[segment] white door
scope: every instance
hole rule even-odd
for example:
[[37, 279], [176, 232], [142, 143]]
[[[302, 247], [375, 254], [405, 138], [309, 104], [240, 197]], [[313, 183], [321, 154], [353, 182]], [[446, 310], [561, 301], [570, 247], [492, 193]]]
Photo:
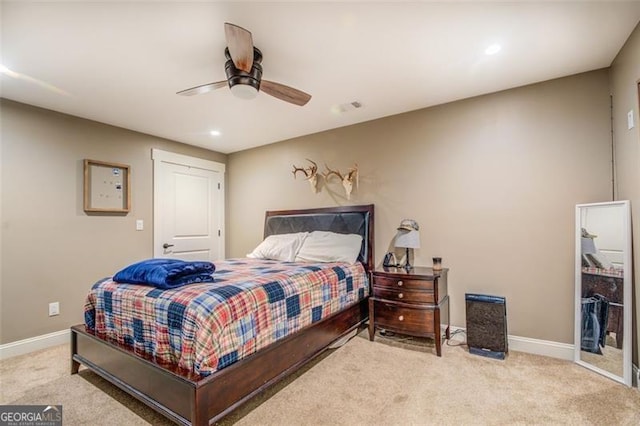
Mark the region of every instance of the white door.
[[185, 260], [207, 260], [212, 261], [224, 258], [224, 164], [153, 149], [154, 171], [154, 257], [167, 257]]

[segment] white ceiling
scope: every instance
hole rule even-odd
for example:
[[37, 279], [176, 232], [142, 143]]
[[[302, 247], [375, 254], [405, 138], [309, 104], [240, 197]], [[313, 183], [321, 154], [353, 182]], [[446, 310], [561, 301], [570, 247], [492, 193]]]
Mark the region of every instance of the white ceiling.
[[[1, 62], [10, 71], [0, 75], [0, 93], [2, 97], [226, 153], [460, 99], [609, 66], [640, 19], [640, 1], [518, 2], [305, 2], [109, 2], [3, 1], [1, 5]], [[254, 44], [263, 52], [263, 78], [295, 87], [314, 96], [305, 107], [294, 106], [262, 93], [250, 101], [235, 98], [227, 88], [192, 97], [177, 96], [174, 92], [194, 86], [224, 79], [224, 21], [233, 23], [252, 31]], [[363, 108], [340, 114], [335, 112], [337, 104], [361, 101]], [[502, 45], [502, 51], [489, 57], [483, 51], [494, 42]], [[215, 138], [208, 133], [217, 128], [222, 134]]]

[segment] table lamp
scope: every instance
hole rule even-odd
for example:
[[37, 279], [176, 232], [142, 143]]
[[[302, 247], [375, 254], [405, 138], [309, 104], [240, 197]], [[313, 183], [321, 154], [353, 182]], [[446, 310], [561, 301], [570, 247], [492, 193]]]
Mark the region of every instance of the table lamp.
[[[581, 238], [581, 251], [583, 255], [586, 254], [593, 254], [597, 252], [594, 239], [595, 235], [590, 234], [586, 233], [586, 232], [583, 227], [583, 234]], [[588, 236], [585, 236], [585, 232], [586, 234]]]
[[414, 220], [407, 219], [403, 220], [398, 228], [398, 232], [396, 236], [395, 243], [396, 248], [406, 248], [406, 261], [404, 267], [407, 270], [414, 268], [410, 263], [409, 249], [413, 249], [420, 248], [420, 237], [418, 224]]

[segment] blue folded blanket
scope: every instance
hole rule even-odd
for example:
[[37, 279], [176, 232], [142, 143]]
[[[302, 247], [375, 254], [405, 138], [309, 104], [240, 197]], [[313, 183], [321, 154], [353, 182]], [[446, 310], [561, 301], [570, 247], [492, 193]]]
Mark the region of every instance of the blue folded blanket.
[[150, 285], [162, 289], [170, 289], [193, 283], [213, 282], [215, 278], [211, 275], [215, 270], [215, 265], [210, 262], [196, 261], [190, 262], [174, 259], [157, 258], [142, 261], [131, 265], [116, 273], [113, 278], [114, 282], [123, 283]]

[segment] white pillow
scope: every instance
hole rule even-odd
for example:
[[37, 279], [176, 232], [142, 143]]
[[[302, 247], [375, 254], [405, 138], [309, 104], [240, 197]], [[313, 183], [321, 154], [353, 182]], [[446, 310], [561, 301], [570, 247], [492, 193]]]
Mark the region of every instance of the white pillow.
[[304, 241], [296, 257], [296, 262], [346, 262], [352, 264], [356, 262], [361, 248], [362, 240], [362, 236], [355, 234], [344, 234], [322, 231], [312, 231]]
[[250, 258], [276, 260], [292, 262], [295, 260], [297, 254], [303, 243], [309, 234], [308, 232], [299, 232], [301, 233], [282, 234], [270, 235], [251, 252], [246, 256]]

